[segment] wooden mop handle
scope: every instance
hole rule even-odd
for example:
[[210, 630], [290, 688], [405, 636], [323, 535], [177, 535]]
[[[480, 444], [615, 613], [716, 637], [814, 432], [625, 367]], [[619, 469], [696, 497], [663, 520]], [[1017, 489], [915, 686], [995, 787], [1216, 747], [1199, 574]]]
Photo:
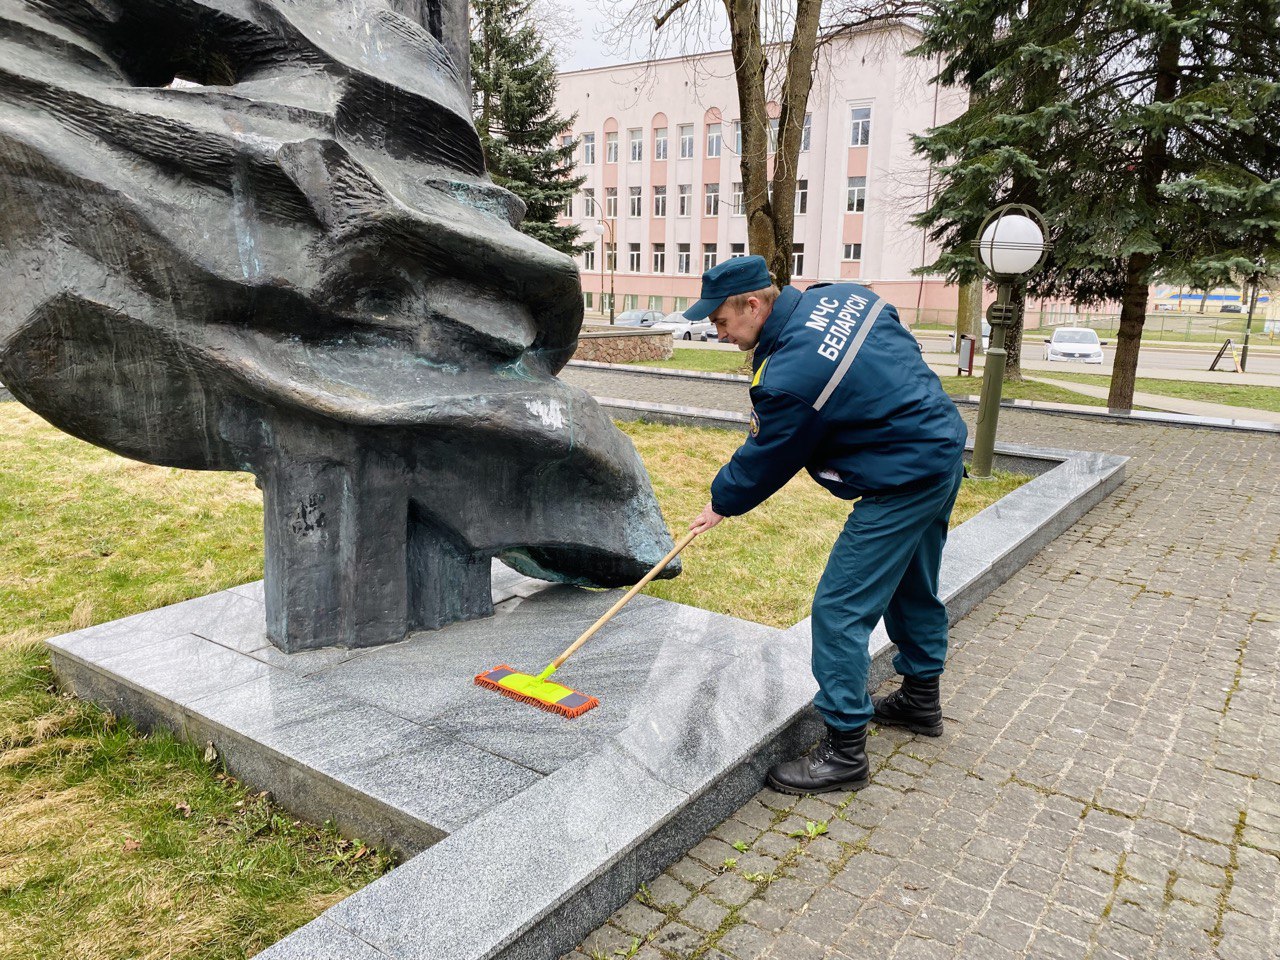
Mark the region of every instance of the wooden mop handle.
[[693, 540], [699, 531], [690, 531], [680, 540], [668, 554], [653, 567], [645, 577], [634, 586], [570, 646], [552, 662], [551, 667], [555, 671], [641, 590], [653, 579]]

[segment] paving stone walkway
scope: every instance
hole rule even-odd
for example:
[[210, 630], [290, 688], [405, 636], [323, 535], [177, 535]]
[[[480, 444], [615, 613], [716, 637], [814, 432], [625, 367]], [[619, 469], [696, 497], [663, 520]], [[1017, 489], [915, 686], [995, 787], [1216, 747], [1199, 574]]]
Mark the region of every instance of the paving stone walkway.
[[[1178, 958], [1260, 960], [1280, 953], [1280, 437], [1083, 419], [1008, 409], [1001, 416], [1001, 439], [1131, 455], [1126, 484], [1051, 545], [952, 630], [959, 645], [943, 681], [947, 733], [937, 740], [882, 729], [869, 738], [874, 784], [860, 793], [799, 799], [764, 790], [614, 915], [569, 958], [805, 959], [810, 958], [1035, 958], [1039, 960]], [[732, 395], [716, 385], [702, 398], [663, 394], [648, 382], [649, 400], [725, 407]], [[618, 396], [615, 380], [600, 395]]]

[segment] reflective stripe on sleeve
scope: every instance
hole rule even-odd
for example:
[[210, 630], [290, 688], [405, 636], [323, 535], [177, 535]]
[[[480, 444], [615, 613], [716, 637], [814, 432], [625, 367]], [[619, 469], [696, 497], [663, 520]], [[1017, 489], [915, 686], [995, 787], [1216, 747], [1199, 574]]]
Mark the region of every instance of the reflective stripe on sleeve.
[[815, 411], [821, 410], [845, 375], [862, 347], [874, 323], [887, 303], [882, 297], [875, 305], [849, 345], [844, 356], [821, 393], [813, 405]]

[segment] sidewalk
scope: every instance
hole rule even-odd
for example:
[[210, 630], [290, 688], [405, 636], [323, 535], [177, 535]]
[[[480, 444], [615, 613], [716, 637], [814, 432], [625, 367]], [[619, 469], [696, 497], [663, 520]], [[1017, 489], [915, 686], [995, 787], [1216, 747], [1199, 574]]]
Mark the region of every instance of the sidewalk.
[[[1080, 419], [1011, 409], [1001, 414], [1000, 439], [1131, 455], [1126, 483], [952, 629], [960, 646], [943, 681], [947, 734], [935, 740], [882, 729], [869, 739], [874, 784], [858, 794], [799, 799], [764, 790], [661, 876], [649, 882], [570, 958], [894, 959], [1089, 960], [1276, 957], [1280, 934], [1280, 784], [1274, 744], [1280, 740], [1280, 595], [1280, 437]], [[733, 385], [714, 387], [723, 410]], [[659, 391], [662, 378], [649, 378], [643, 389]]]

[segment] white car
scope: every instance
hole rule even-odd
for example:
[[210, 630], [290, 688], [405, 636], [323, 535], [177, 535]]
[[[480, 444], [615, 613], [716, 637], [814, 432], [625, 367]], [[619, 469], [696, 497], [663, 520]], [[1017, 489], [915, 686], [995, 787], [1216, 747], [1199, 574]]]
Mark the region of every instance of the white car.
[[1087, 328], [1072, 327], [1056, 328], [1051, 338], [1044, 340], [1045, 346], [1044, 357], [1045, 361], [1056, 361], [1079, 362], [1101, 364], [1103, 360], [1103, 347], [1107, 341], [1100, 341], [1095, 331]]
[[689, 341], [696, 340], [717, 340], [714, 329], [714, 325], [707, 320], [691, 320], [685, 317], [683, 312], [677, 311], [668, 314], [660, 321], [653, 324], [653, 329], [669, 329], [674, 339]]

